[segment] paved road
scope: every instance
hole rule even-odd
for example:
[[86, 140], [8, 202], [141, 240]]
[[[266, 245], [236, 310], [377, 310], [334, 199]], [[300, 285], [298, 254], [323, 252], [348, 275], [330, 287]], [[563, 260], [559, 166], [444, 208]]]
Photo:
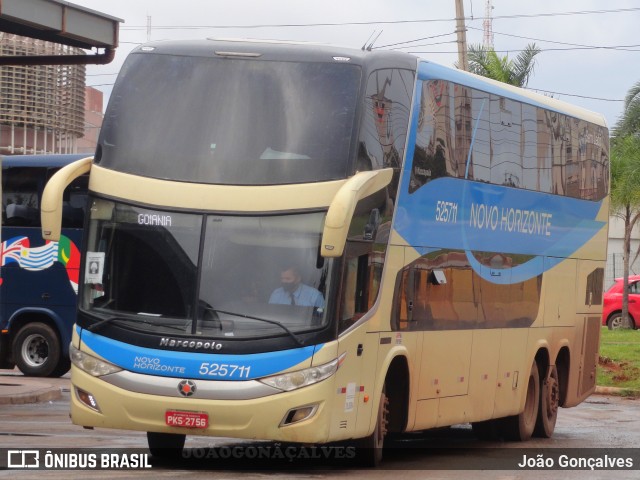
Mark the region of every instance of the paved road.
[[[200, 437], [188, 437], [186, 446], [193, 456], [207, 455], [211, 458], [205, 461], [192, 458], [179, 467], [169, 461], [151, 470], [56, 471], [0, 471], [0, 478], [43, 479], [100, 478], [108, 479], [133, 478], [172, 478], [187, 476], [190, 480], [199, 478], [260, 479], [267, 477], [294, 479], [346, 478], [353, 479], [386, 479], [400, 471], [404, 480], [423, 478], [452, 479], [581, 479], [640, 479], [640, 450], [624, 451], [618, 449], [640, 446], [640, 401], [599, 395], [592, 397], [578, 407], [561, 411], [553, 439], [536, 439], [524, 444], [480, 442], [474, 438], [469, 426], [460, 426], [436, 432], [408, 435], [395, 443], [395, 448], [385, 453], [384, 468], [377, 470], [360, 469], [348, 463], [313, 459], [300, 470], [300, 464], [286, 459], [263, 461], [250, 465], [244, 460], [226, 460], [220, 456], [234, 451], [230, 446], [241, 447], [244, 453], [279, 449], [287, 455], [286, 447], [272, 444]], [[69, 381], [64, 379], [53, 380], [63, 389], [61, 399], [36, 404], [0, 405], [0, 453], [2, 449], [65, 448], [80, 447], [102, 449], [119, 448], [146, 449], [146, 438], [144, 433], [103, 429], [87, 430], [71, 424], [68, 417]], [[570, 456], [614, 455], [618, 452], [635, 455], [636, 471], [572, 471], [492, 470], [507, 456], [509, 464], [520, 462], [523, 454], [534, 456], [548, 448], [571, 449], [602, 448], [617, 449], [604, 452], [589, 450], [566, 450]], [[474, 470], [451, 470], [465, 466]], [[444, 447], [456, 449], [452, 451], [437, 450]], [[0, 376], [0, 384], [8, 378]], [[309, 456], [311, 451], [302, 454]]]

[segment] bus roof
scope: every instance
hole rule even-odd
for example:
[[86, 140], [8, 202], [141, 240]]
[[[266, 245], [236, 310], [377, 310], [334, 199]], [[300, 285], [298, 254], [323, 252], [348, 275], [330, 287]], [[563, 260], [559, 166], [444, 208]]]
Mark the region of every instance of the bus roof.
[[387, 68], [405, 68], [415, 71], [417, 67], [417, 57], [406, 53], [381, 50], [370, 51], [339, 46], [277, 41], [234, 39], [205, 39], [207, 40], [163, 41], [153, 42], [142, 45], [134, 50], [132, 54], [141, 54], [148, 53], [178, 55], [197, 56], [216, 58], [228, 58], [291, 61], [344, 62], [363, 66], [383, 62]]
[[80, 159], [92, 156], [88, 154], [45, 154], [41, 155], [18, 155], [2, 156], [2, 168], [11, 167], [62, 167]]

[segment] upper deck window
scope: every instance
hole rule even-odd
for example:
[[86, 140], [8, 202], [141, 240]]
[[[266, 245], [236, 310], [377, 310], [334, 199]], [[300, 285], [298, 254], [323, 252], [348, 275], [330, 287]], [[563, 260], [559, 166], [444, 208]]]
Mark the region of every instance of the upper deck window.
[[211, 58], [149, 54], [136, 54], [129, 57], [114, 89], [99, 140], [98, 157], [104, 167], [142, 176], [200, 183], [254, 185], [314, 182], [346, 178], [361, 72], [358, 66], [341, 63], [281, 62], [249, 59]]

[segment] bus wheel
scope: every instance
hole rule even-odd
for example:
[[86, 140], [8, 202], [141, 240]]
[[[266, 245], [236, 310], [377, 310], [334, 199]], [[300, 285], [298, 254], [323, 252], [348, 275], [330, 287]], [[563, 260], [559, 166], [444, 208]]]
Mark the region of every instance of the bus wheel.
[[69, 371], [71, 366], [71, 362], [68, 357], [64, 357], [59, 359], [57, 366], [49, 376], [50, 377], [59, 377], [63, 375]]
[[44, 377], [51, 376], [56, 369], [61, 358], [61, 346], [57, 335], [53, 328], [43, 323], [37, 322], [27, 324], [20, 329], [14, 339], [12, 347], [14, 359], [18, 367], [24, 374], [29, 376]]
[[149, 450], [152, 456], [159, 458], [177, 459], [180, 458], [185, 444], [186, 435], [182, 434], [159, 433], [155, 432], [147, 432], [147, 437]]
[[369, 467], [376, 467], [382, 462], [384, 439], [387, 433], [387, 429], [389, 413], [389, 400], [386, 394], [386, 388], [383, 387], [380, 401], [375, 429], [371, 435], [363, 439], [357, 443], [358, 450], [357, 455], [361, 460], [362, 466]]
[[480, 440], [486, 441], [490, 441], [497, 440], [500, 435], [500, 423], [501, 419], [493, 419], [479, 422], [472, 422], [472, 429], [475, 436]]
[[538, 437], [550, 438], [554, 431], [558, 413], [560, 393], [558, 377], [556, 366], [549, 366], [549, 370], [542, 382], [540, 396], [540, 403], [534, 435]]
[[535, 360], [532, 365], [527, 384], [526, 398], [524, 409], [520, 414], [504, 418], [503, 421], [503, 435], [506, 440], [523, 441], [530, 439], [535, 429], [540, 400], [540, 382], [538, 368]]

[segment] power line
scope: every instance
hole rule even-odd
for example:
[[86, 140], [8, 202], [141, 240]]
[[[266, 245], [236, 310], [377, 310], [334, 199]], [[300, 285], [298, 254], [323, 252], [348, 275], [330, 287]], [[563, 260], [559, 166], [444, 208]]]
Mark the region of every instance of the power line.
[[446, 41], [430, 43], [426, 44], [415, 45], [402, 47], [396, 47], [389, 50], [398, 50], [404, 48], [414, 48], [426, 46], [438, 45], [447, 44], [458, 43], [457, 40], [449, 40], [451, 41]]
[[450, 32], [450, 33], [435, 35], [427, 37], [424, 37], [412, 40], [384, 45], [377, 47], [372, 47], [375, 49], [380, 49], [390, 47], [394, 47], [400, 45], [431, 39], [447, 36], [453, 35], [457, 32]]
[[[573, 43], [550, 40], [524, 36], [512, 34], [503, 33], [494, 31], [493, 33], [499, 35], [517, 38], [536, 41], [555, 44], [571, 46], [579, 47], [596, 48], [606, 48], [604, 47], [591, 45], [577, 44]], [[482, 31], [482, 29], [474, 27], [469, 26], [466, 28], [474, 30]]]
[[[639, 52], [640, 43], [633, 45], [607, 46], [591, 46], [579, 47], [557, 48], [551, 48], [541, 49], [541, 52], [566, 51], [587, 50], [594, 50], [598, 49], [618, 51]], [[457, 52], [451, 51], [410, 51], [411, 54], [454, 54]], [[506, 50], [495, 50], [496, 53], [505, 53], [505, 54], [522, 52], [526, 50], [520, 49], [510, 49]], [[404, 47], [407, 48], [414, 48], [412, 47]]]
[[[351, 26], [366, 25], [386, 25], [420, 23], [449, 22], [457, 20], [454, 18], [442, 18], [438, 19], [393, 20], [351, 22], [331, 22], [315, 23], [265, 24], [243, 25], [190, 25], [184, 26], [176, 25], [154, 26], [153, 30], [184, 30], [207, 29], [232, 29], [281, 28], [290, 28]], [[605, 9], [597, 10], [589, 10], [565, 12], [555, 12], [531, 14], [519, 14], [498, 16], [494, 16], [493, 19], [507, 19], [530, 18], [595, 14], [622, 13], [640, 11], [640, 7], [634, 8]], [[123, 26], [119, 28], [122, 30], [146, 30], [148, 26]], [[483, 20], [485, 17], [474, 18], [466, 17], [465, 20]]]

